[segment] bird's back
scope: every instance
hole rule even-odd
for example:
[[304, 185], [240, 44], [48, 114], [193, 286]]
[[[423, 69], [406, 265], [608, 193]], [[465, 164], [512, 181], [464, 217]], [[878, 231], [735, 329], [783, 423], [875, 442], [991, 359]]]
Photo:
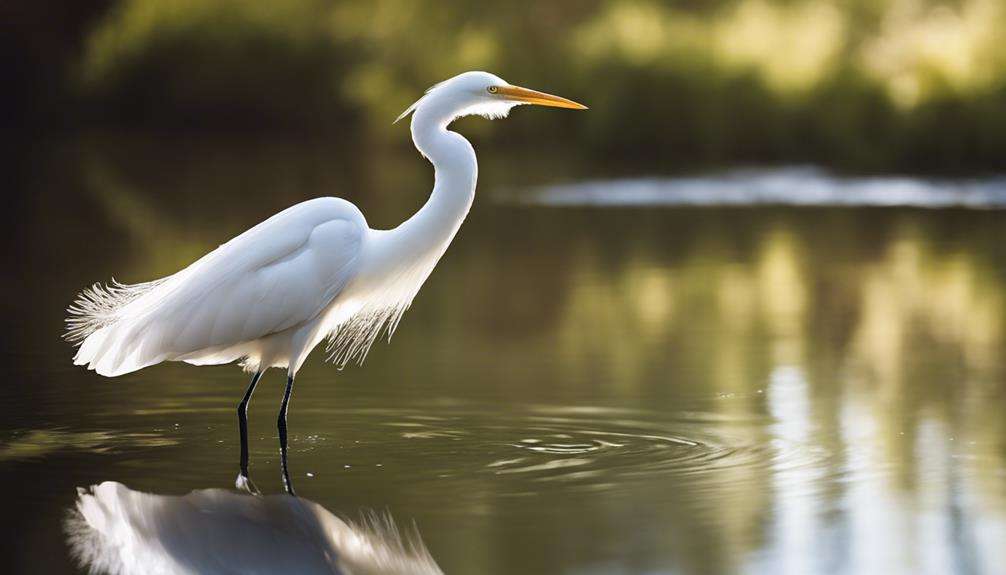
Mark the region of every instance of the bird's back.
[[115, 376], [166, 360], [198, 357], [201, 351], [213, 352], [220, 362], [238, 359], [227, 355], [246, 351], [239, 345], [281, 332], [313, 319], [329, 304], [355, 273], [367, 227], [361, 212], [349, 202], [335, 198], [317, 198], [286, 209], [217, 248], [183, 270], [160, 280], [134, 286], [96, 286], [84, 292], [70, 309], [70, 336], [83, 340], [74, 361], [106, 375]]

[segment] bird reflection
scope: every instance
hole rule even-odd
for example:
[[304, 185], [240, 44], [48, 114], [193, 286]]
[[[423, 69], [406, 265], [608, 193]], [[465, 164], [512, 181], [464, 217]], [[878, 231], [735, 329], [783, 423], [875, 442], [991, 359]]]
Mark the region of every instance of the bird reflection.
[[181, 497], [142, 493], [115, 482], [105, 482], [87, 489], [79, 488], [76, 504], [65, 524], [72, 553], [82, 567], [94, 573], [134, 574], [229, 573], [424, 574], [443, 573], [415, 533], [401, 533], [389, 517], [373, 515], [356, 524], [342, 520], [317, 503], [287, 495], [256, 496], [222, 489], [197, 490]]

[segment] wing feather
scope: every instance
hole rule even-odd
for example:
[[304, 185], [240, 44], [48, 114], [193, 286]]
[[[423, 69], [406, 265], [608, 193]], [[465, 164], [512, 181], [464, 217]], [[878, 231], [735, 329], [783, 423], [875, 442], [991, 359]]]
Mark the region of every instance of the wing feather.
[[[356, 271], [366, 226], [362, 214], [351, 203], [335, 198], [322, 198], [295, 205], [241, 234], [174, 275], [157, 282], [149, 282], [150, 289], [117, 304], [105, 301], [105, 316], [85, 338], [74, 362], [87, 365], [105, 375], [118, 375], [156, 363], [210, 349], [252, 341], [314, 319], [332, 302]], [[71, 310], [85, 308], [85, 294]], [[77, 323], [90, 319], [77, 314]]]

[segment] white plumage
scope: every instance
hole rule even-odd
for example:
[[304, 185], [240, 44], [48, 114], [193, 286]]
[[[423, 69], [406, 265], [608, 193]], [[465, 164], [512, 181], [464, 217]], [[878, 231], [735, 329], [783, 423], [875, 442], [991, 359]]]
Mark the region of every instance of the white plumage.
[[224, 244], [181, 271], [160, 280], [134, 286], [92, 287], [71, 308], [71, 334], [85, 337], [74, 363], [87, 366], [102, 375], [116, 376], [167, 360], [181, 360], [196, 364], [226, 363], [245, 357], [251, 369], [288, 364], [293, 356], [293, 338], [331, 305], [357, 271], [367, 228], [363, 215], [351, 203], [335, 198], [319, 198], [290, 207]]
[[458, 116], [476, 114], [492, 118], [504, 117], [513, 106], [528, 103], [577, 108], [582, 106], [561, 98], [512, 86], [492, 74], [470, 71], [435, 85], [399, 118], [414, 112], [411, 129], [415, 145], [436, 167], [435, 187], [428, 202], [411, 218], [392, 231], [371, 230], [356, 206], [339, 198], [319, 198], [298, 204], [277, 214], [217, 248], [188, 267], [166, 278], [135, 285], [95, 285], [82, 293], [69, 309], [68, 338], [82, 342], [73, 361], [108, 377], [121, 375], [164, 361], [184, 361], [198, 365], [228, 363], [240, 359], [249, 371], [285, 366], [293, 376], [314, 347], [326, 337], [331, 338], [330, 357], [338, 363], [363, 359], [383, 327], [391, 332], [452, 239], [472, 204], [477, 176], [476, 154], [467, 140], [446, 128]]
[[246, 370], [256, 372], [238, 409], [241, 431], [242, 471], [237, 484], [247, 483], [246, 408], [262, 371], [274, 366], [288, 369], [288, 380], [278, 422], [285, 481], [286, 475], [286, 412], [294, 377], [308, 355], [323, 339], [330, 338], [329, 357], [340, 365], [354, 359], [362, 361], [383, 328], [390, 334], [455, 235], [473, 201], [477, 177], [476, 155], [468, 140], [446, 128], [457, 117], [476, 113], [490, 118], [504, 117], [514, 105], [531, 104], [583, 109], [583, 105], [558, 97], [510, 85], [486, 72], [466, 72], [434, 86], [400, 117], [413, 113], [411, 129], [414, 145], [435, 167], [435, 183], [430, 198], [418, 212], [393, 230], [370, 230], [362, 213], [353, 204], [338, 198], [317, 198], [288, 208], [217, 248], [186, 268], [166, 278], [136, 285], [93, 285], [69, 307], [68, 338], [81, 343], [73, 362], [110, 378], [165, 361], [182, 361], [199, 365], [241, 361]]

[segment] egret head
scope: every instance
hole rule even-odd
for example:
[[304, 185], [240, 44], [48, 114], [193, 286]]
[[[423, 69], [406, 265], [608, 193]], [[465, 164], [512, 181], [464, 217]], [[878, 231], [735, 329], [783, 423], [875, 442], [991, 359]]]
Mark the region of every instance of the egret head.
[[587, 109], [586, 106], [565, 98], [512, 85], [495, 75], [479, 71], [470, 71], [458, 75], [435, 85], [428, 90], [425, 95], [407, 109], [397, 118], [396, 122], [413, 112], [422, 109], [430, 109], [447, 121], [470, 115], [479, 115], [491, 119], [506, 117], [513, 107], [524, 104], [530, 104], [575, 109]]

